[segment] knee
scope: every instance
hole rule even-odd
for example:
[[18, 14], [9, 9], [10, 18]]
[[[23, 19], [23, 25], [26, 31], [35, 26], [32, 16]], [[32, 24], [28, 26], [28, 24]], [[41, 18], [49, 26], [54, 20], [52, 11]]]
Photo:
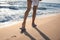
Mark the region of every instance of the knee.
[[39, 7], [37, 6], [33, 6], [33, 9], [37, 9]]
[[32, 8], [27, 8], [28, 13], [31, 9]]

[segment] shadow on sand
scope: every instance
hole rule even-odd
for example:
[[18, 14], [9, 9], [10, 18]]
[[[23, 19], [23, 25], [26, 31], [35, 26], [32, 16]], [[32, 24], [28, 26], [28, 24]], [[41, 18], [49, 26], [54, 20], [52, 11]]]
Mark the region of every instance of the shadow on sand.
[[51, 39], [47, 36], [36, 27], [33, 29], [37, 29], [36, 30], [45, 40], [49, 40]]
[[[47, 36], [36, 27], [33, 28], [46, 40], [50, 40], [51, 39]], [[37, 40], [35, 38], [26, 31], [25, 30], [24, 35], [28, 37], [32, 40]]]
[[37, 40], [32, 36], [26, 31], [25, 30], [24, 35], [25, 35], [31, 39], [32, 40]]

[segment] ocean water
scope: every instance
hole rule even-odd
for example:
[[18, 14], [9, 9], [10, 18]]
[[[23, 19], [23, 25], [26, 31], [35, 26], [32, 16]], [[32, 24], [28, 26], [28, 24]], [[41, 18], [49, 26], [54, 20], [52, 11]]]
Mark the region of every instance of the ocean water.
[[[24, 13], [26, 11], [27, 5], [26, 5], [27, 4], [26, 1], [14, 1], [14, 2], [4, 2], [4, 3], [3, 2], [0, 2], [0, 23], [12, 22], [12, 21], [19, 21], [22, 20], [24, 16]], [[60, 3], [46, 3], [46, 2], [40, 2], [37, 10], [37, 14], [36, 14], [37, 16], [41, 16], [41, 15], [48, 15], [49, 14], [50, 15], [50, 14], [59, 13], [60, 12]], [[30, 11], [28, 18], [32, 17], [32, 12], [34, 12], [32, 10]], [[32, 9], [32, 8], [31, 8]]]

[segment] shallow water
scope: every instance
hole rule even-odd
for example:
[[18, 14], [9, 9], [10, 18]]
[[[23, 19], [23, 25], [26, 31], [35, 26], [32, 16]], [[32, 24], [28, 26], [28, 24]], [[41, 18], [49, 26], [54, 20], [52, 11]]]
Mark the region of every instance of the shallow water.
[[[6, 4], [4, 3], [5, 4], [0, 3], [0, 23], [3, 23], [13, 21], [18, 21], [22, 19], [23, 19], [24, 15], [24, 11], [25, 12], [27, 7], [26, 2], [27, 1], [18, 1], [20, 2], [17, 1], [15, 2], [7, 2]], [[59, 13], [60, 11], [60, 4], [58, 3], [49, 3], [41, 2], [41, 4], [40, 2], [37, 10], [37, 14], [36, 15], [38, 16], [43, 15], [52, 14]], [[30, 17], [28, 18], [32, 17], [32, 10], [31, 10], [28, 17]]]

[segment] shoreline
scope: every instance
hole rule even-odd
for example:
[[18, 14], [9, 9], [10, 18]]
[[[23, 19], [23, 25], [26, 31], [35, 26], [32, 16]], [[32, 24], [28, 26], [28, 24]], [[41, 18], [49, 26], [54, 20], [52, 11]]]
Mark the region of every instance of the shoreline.
[[[10, 21], [10, 22], [0, 23], [0, 28], [5, 28], [6, 26], [13, 25], [17, 23], [18, 23], [23, 21], [23, 19], [20, 20], [20, 21]], [[59, 15], [59, 13], [58, 14], [47, 14], [47, 15], [42, 15], [40, 16], [40, 15], [36, 17], [37, 19], [39, 18], [39, 19], [47, 18], [48, 17]], [[27, 18], [27, 21], [30, 21], [30, 19], [32, 19], [32, 17], [29, 18]], [[4, 26], [1, 25], [4, 25]], [[5, 26], [5, 27], [4, 26]]]

